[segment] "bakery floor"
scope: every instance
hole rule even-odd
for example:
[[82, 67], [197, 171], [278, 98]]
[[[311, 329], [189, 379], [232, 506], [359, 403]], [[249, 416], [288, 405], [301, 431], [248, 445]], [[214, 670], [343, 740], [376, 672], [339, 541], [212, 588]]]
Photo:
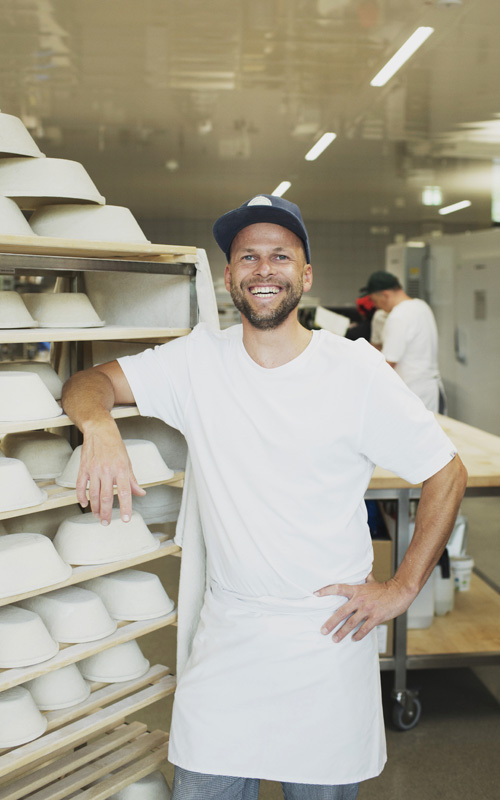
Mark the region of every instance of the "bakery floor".
[[[483, 800], [498, 800], [500, 784], [500, 762], [498, 746], [500, 739], [500, 666], [474, 669], [461, 668], [412, 671], [408, 677], [409, 687], [419, 689], [423, 709], [421, 720], [415, 729], [403, 733], [392, 729], [390, 721], [393, 673], [381, 674], [386, 720], [388, 762], [381, 776], [360, 785], [359, 800], [443, 800], [474, 797]], [[476, 567], [489, 579], [500, 587], [500, 498], [474, 498], [463, 501], [462, 510], [469, 522], [469, 554], [474, 556]], [[169, 627], [141, 639], [141, 647], [151, 662], [175, 667], [175, 627]], [[169, 730], [172, 704], [172, 697], [141, 711], [136, 718], [146, 722], [150, 728]], [[181, 559], [167, 556], [154, 564], [169, 594], [175, 596]], [[258, 800], [283, 800], [279, 783], [262, 781]], [[172, 783], [173, 767], [166, 762], [163, 769], [168, 781]]]

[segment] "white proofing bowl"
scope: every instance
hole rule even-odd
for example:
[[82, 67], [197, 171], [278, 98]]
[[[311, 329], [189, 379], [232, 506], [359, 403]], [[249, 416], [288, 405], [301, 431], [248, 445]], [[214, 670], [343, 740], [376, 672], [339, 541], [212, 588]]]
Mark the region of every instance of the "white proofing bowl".
[[38, 323], [33, 318], [26, 307], [20, 295], [15, 291], [0, 291], [0, 329], [17, 329], [38, 327]]
[[0, 597], [8, 597], [51, 586], [66, 580], [72, 573], [71, 567], [61, 559], [50, 539], [40, 534], [32, 533], [17, 533], [0, 536]]
[[86, 658], [79, 662], [79, 668], [82, 674], [87, 680], [106, 683], [122, 682], [135, 679], [145, 674], [149, 668], [149, 662], [142, 653], [139, 646], [135, 640], [131, 640], [100, 652]]
[[149, 242], [130, 210], [125, 207], [108, 205], [98, 206], [71, 204], [44, 206], [34, 212], [30, 219], [30, 227], [37, 234], [42, 236], [97, 241], [139, 243], [145, 243]]
[[182, 497], [182, 489], [172, 486], [162, 485], [148, 487], [145, 496], [132, 496], [132, 505], [134, 510], [138, 511], [147, 523], [158, 523], [171, 522], [177, 520], [180, 509]]
[[[134, 474], [139, 484], [152, 483], [173, 478], [175, 474], [166, 464], [153, 441], [140, 439], [125, 439], [124, 441], [131, 463]], [[56, 481], [58, 485], [75, 489], [80, 465], [82, 445], [76, 447], [65, 469]]]
[[0, 235], [30, 236], [35, 237], [36, 235], [31, 228], [18, 205], [11, 199], [0, 195]]
[[70, 586], [21, 601], [20, 606], [39, 614], [54, 639], [61, 643], [82, 643], [101, 639], [113, 633], [117, 628], [116, 622], [111, 619], [101, 600], [95, 593], [77, 586]]
[[4, 113], [0, 113], [0, 157], [19, 156], [40, 158], [44, 158], [44, 154], [41, 152], [36, 143], [20, 118]]
[[51, 637], [45, 625], [39, 615], [31, 611], [12, 605], [6, 605], [0, 609], [0, 668], [14, 668], [28, 666], [40, 663], [49, 659], [56, 655], [59, 649], [58, 643]]
[[29, 691], [20, 685], [0, 693], [0, 748], [14, 747], [36, 739], [44, 733], [47, 727], [48, 721], [39, 711]]
[[83, 677], [75, 664], [69, 665], [26, 682], [25, 686], [30, 692], [38, 708], [43, 711], [49, 711], [67, 708], [79, 704], [88, 698], [90, 694], [90, 686]]
[[4, 533], [13, 533], [26, 532], [43, 534], [53, 540], [58, 528], [62, 521], [75, 513], [75, 506], [63, 506], [36, 512], [28, 513], [14, 517], [10, 517], [4, 521], [5, 529]]
[[47, 498], [47, 492], [37, 486], [24, 463], [18, 459], [6, 458], [0, 459], [0, 512], [3, 512], [36, 506], [44, 502]]
[[31, 372], [8, 371], [0, 371], [0, 421], [9, 422], [28, 421], [42, 419], [47, 419], [59, 416], [63, 413], [61, 408], [46, 387], [39, 375]]
[[29, 311], [41, 328], [77, 328], [100, 327], [106, 324], [97, 315], [87, 295], [83, 293], [64, 293], [48, 292], [34, 293], [23, 293], [22, 298]]
[[36, 209], [41, 205], [57, 203], [72, 202], [105, 204], [105, 198], [101, 196], [82, 164], [71, 160], [52, 158], [9, 158], [0, 160], [0, 194], [13, 199], [24, 210]]
[[66, 465], [73, 451], [70, 444], [63, 436], [54, 434], [47, 431], [28, 431], [7, 434], [3, 437], [1, 445], [3, 451], [6, 456], [22, 460], [34, 480], [48, 480], [56, 478], [62, 471]]
[[39, 375], [48, 390], [57, 401], [61, 399], [63, 383], [55, 370], [49, 363], [41, 361], [6, 361], [0, 363], [0, 371], [11, 371], [32, 372]]
[[174, 610], [175, 604], [169, 597], [162, 585], [159, 577], [155, 574], [132, 569], [127, 569], [118, 572], [84, 581], [81, 585], [95, 592], [100, 596], [111, 617], [120, 620], [130, 620], [135, 621], [156, 618], [168, 614]]
[[157, 770], [147, 775], [135, 782], [123, 788], [109, 797], [108, 800], [171, 800], [171, 792], [167, 782], [161, 771]]
[[159, 546], [159, 541], [153, 536], [138, 513], [133, 511], [128, 523], [121, 521], [119, 510], [113, 510], [110, 525], [104, 526], [90, 513], [76, 515], [68, 518], [61, 523], [54, 539], [54, 545], [63, 559], [74, 565], [83, 565], [109, 563], [140, 554], [155, 551]]

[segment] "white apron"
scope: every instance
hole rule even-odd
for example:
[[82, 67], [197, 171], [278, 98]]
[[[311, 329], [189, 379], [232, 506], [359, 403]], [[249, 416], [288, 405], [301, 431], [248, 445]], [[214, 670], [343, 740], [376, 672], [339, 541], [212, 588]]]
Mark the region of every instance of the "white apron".
[[288, 600], [272, 597], [251, 598], [226, 591], [213, 582], [207, 592], [191, 655], [176, 692], [168, 760], [179, 766], [196, 772], [302, 783], [329, 784], [355, 783], [378, 775], [386, 761], [376, 635], [374, 631], [360, 642], [353, 642], [350, 636], [338, 644], [319, 632], [322, 624], [346, 600], [335, 597]]

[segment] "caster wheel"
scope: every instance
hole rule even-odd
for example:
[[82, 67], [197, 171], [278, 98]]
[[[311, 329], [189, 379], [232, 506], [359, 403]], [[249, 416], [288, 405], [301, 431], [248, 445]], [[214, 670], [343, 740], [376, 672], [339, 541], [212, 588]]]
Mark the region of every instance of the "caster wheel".
[[410, 730], [416, 726], [420, 720], [422, 708], [419, 699], [415, 697], [413, 697], [407, 707], [398, 702], [394, 703], [392, 714], [392, 721], [397, 730], [404, 731]]

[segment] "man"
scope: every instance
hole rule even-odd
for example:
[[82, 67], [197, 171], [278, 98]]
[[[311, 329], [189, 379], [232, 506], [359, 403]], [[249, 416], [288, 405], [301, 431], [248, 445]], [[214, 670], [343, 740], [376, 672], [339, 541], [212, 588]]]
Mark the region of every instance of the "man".
[[366, 286], [361, 291], [361, 296], [369, 296], [377, 308], [388, 314], [384, 326], [382, 338], [382, 352], [388, 362], [396, 371], [413, 392], [419, 396], [427, 408], [435, 413], [439, 411], [441, 384], [437, 361], [438, 337], [435, 319], [431, 309], [425, 301], [415, 298], [410, 298], [401, 286], [396, 276], [384, 271], [377, 271], [371, 275]]
[[[312, 283], [308, 236], [297, 206], [281, 198], [261, 194], [216, 221], [213, 234], [227, 257], [225, 283], [242, 315], [242, 325], [221, 332], [199, 324], [190, 335], [157, 348], [76, 374], [64, 388], [64, 408], [85, 434], [77, 496], [85, 507], [87, 479], [92, 510], [107, 524], [111, 513], [113, 482], [117, 485], [123, 520], [131, 517], [131, 494], [140, 492], [110, 410], [113, 404], [137, 402], [142, 415], [157, 416], [183, 432], [189, 447], [207, 553], [208, 587], [190, 657], [178, 685], [173, 714], [169, 758], [176, 765], [173, 800], [257, 800], [260, 778], [282, 781], [286, 800], [355, 800], [359, 782], [378, 774], [386, 761], [375, 626], [405, 611], [431, 572], [449, 537], [465, 484], [465, 471], [452, 445], [430, 414], [368, 342], [351, 342], [323, 330], [311, 332], [298, 323], [297, 304]], [[424, 482], [411, 547], [393, 579], [381, 585], [371, 577], [372, 549], [363, 497], [375, 463], [396, 471], [412, 483]]]

